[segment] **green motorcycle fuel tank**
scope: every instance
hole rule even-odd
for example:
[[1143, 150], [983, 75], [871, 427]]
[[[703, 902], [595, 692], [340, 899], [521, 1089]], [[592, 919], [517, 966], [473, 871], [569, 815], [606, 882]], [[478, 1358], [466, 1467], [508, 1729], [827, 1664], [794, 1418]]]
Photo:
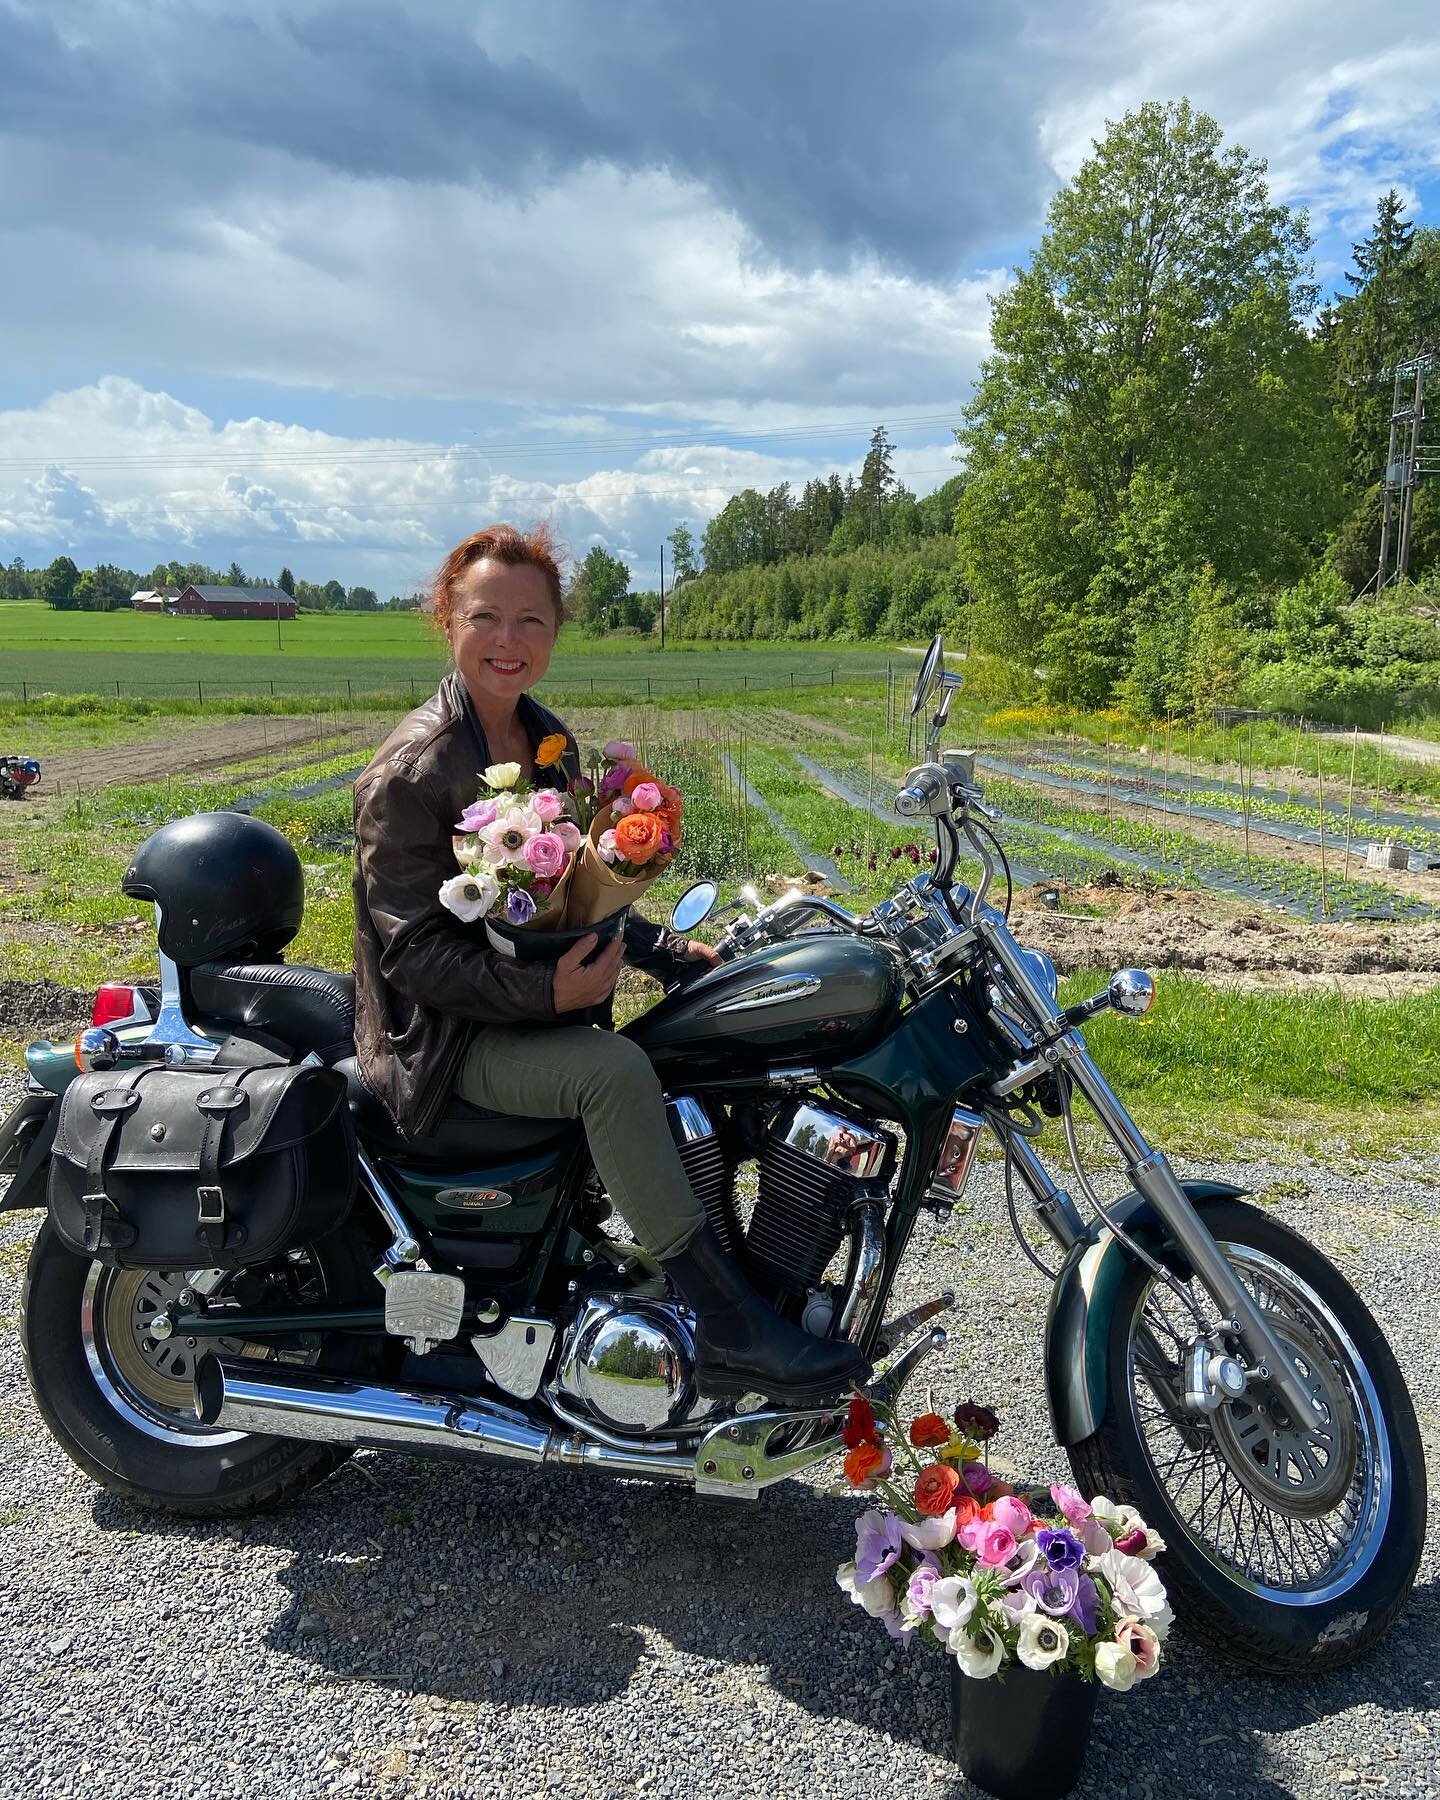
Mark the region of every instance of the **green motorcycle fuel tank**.
[[646, 1051], [664, 1079], [667, 1068], [682, 1062], [688, 1080], [758, 1072], [775, 1063], [818, 1062], [828, 1065], [843, 1062], [879, 1042], [893, 1028], [900, 1011], [904, 983], [898, 958], [886, 945], [848, 935], [816, 933], [761, 948], [733, 962], [721, 965], [668, 995], [624, 1029]]

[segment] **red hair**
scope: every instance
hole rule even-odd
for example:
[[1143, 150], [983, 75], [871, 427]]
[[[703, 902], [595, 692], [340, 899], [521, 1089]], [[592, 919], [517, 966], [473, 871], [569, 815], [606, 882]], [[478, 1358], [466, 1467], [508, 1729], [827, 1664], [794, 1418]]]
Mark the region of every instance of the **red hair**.
[[467, 568], [486, 558], [511, 566], [530, 566], [538, 569], [544, 578], [554, 608], [557, 633], [566, 616], [559, 562], [562, 553], [554, 541], [547, 523], [541, 522], [525, 533], [506, 523], [497, 523], [467, 537], [450, 552], [438, 570], [431, 585], [431, 608], [436, 625], [448, 635], [456, 601], [456, 589]]

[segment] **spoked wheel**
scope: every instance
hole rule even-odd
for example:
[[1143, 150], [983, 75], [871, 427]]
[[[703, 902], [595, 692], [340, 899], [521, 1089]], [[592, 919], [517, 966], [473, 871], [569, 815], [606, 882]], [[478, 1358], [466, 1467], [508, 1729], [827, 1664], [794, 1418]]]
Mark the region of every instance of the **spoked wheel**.
[[[1295, 1420], [1271, 1385], [1255, 1377], [1244, 1394], [1200, 1415], [1183, 1407], [1184, 1352], [1198, 1330], [1193, 1315], [1177, 1294], [1137, 1262], [1124, 1276], [1111, 1318], [1106, 1417], [1099, 1430], [1071, 1451], [1072, 1466], [1087, 1494], [1103, 1492], [1134, 1504], [1168, 1541], [1161, 1567], [1174, 1592], [1177, 1618], [1222, 1651], [1265, 1669], [1336, 1667], [1369, 1646], [1387, 1629], [1413, 1583], [1423, 1541], [1426, 1498], [1422, 1447], [1409, 1394], [1379, 1327], [1349, 1285], [1309, 1243], [1252, 1207], [1227, 1200], [1202, 1203], [1202, 1216], [1232, 1266], [1286, 1343], [1321, 1413], [1317, 1423]], [[1189, 1289], [1207, 1318], [1215, 1319], [1213, 1301], [1193, 1282]]]
[[115, 1270], [71, 1254], [45, 1223], [32, 1249], [22, 1301], [22, 1337], [26, 1366], [39, 1410], [56, 1441], [94, 1482], [144, 1504], [200, 1516], [242, 1513], [285, 1499], [320, 1481], [349, 1456], [347, 1449], [205, 1427], [195, 1415], [193, 1382], [196, 1363], [208, 1352], [304, 1364], [322, 1360], [318, 1339], [246, 1342], [237, 1337], [194, 1341], [162, 1332], [161, 1316], [186, 1288], [203, 1295], [209, 1306], [236, 1309], [359, 1298], [370, 1276], [357, 1246], [339, 1233], [292, 1253], [261, 1272]]

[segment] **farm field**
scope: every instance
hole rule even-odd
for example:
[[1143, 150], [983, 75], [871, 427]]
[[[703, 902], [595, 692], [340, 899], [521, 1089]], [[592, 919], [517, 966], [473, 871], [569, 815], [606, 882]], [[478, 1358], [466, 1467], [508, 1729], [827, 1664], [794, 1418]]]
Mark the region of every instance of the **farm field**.
[[[424, 694], [447, 665], [444, 647], [426, 618], [418, 614], [304, 614], [288, 622], [233, 620], [179, 618], [120, 611], [107, 614], [61, 613], [35, 603], [16, 603], [0, 614], [0, 694], [19, 699], [41, 692], [149, 697], [227, 697], [308, 692]], [[774, 643], [712, 645], [673, 642], [662, 653], [655, 638], [589, 640], [567, 629], [552, 660], [547, 690], [631, 698], [649, 693], [658, 699], [698, 692], [713, 700], [734, 693], [883, 678], [887, 662], [912, 660], [886, 645]]]
[[[1332, 899], [1395, 915], [1347, 925], [1321, 916], [1315, 884], [1302, 863], [1275, 856], [1277, 891], [1244, 895], [1225, 885], [1236, 859], [1168, 818], [1148, 840], [1118, 806], [1108, 815], [1007, 775], [987, 788], [1006, 813], [1000, 831], [1015, 868], [1019, 935], [1054, 956], [1072, 1000], [1098, 986], [1101, 971], [1127, 962], [1161, 969], [1161, 1006], [1145, 1025], [1099, 1020], [1091, 1039], [1144, 1108], [1145, 1121], [1177, 1146], [1266, 1140], [1328, 1147], [1414, 1143], [1433, 1135], [1440, 1104], [1440, 888], [1422, 905], [1385, 907], [1407, 897], [1374, 881], [1333, 887]], [[350, 953], [350, 781], [396, 713], [342, 708], [325, 715], [185, 719], [178, 735], [148, 719], [91, 721], [88, 744], [79, 719], [33, 800], [0, 810], [0, 1057], [13, 1063], [27, 1034], [66, 1025], [99, 979], [154, 969], [150, 914], [121, 895], [117, 881], [133, 846], [162, 820], [204, 807], [242, 804], [280, 826], [298, 846], [307, 874], [307, 916], [295, 959], [347, 967]], [[708, 873], [732, 894], [747, 876], [771, 893], [816, 868], [861, 911], [925, 863], [929, 841], [888, 810], [896, 776], [905, 764], [903, 731], [886, 733], [884, 682], [865, 690], [765, 698], [720, 709], [625, 705], [569, 708], [570, 722], [586, 742], [620, 732], [641, 738], [648, 755], [692, 797], [686, 858], [652, 895], [649, 910], [660, 918], [689, 879]], [[620, 1004], [634, 1010], [654, 991], [643, 977], [626, 974]]]

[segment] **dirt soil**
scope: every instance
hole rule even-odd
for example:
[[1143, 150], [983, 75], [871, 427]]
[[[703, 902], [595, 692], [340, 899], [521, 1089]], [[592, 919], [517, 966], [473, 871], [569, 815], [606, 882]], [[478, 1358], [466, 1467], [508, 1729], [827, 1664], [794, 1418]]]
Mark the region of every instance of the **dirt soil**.
[[[1440, 925], [1312, 924], [1277, 913], [1231, 911], [1221, 901], [1211, 905], [1193, 895], [1129, 893], [1117, 889], [1060, 886], [1058, 909], [1043, 907], [1033, 893], [1019, 895], [1012, 923], [1021, 941], [1044, 951], [1064, 974], [1077, 969], [1128, 966], [1190, 970], [1235, 985], [1297, 989], [1318, 986], [1335, 987], [1352, 996], [1385, 997], [1440, 986]], [[1104, 907], [1106, 916], [1089, 916], [1090, 907]]]
[[144, 783], [171, 775], [192, 775], [259, 758], [276, 757], [275, 772], [294, 765], [296, 752], [305, 751], [323, 737], [332, 748], [336, 739], [346, 738], [371, 744], [379, 741], [377, 722], [363, 715], [322, 715], [279, 717], [263, 716], [229, 719], [202, 730], [45, 757], [42, 784], [34, 793], [37, 801], [84, 789]]

